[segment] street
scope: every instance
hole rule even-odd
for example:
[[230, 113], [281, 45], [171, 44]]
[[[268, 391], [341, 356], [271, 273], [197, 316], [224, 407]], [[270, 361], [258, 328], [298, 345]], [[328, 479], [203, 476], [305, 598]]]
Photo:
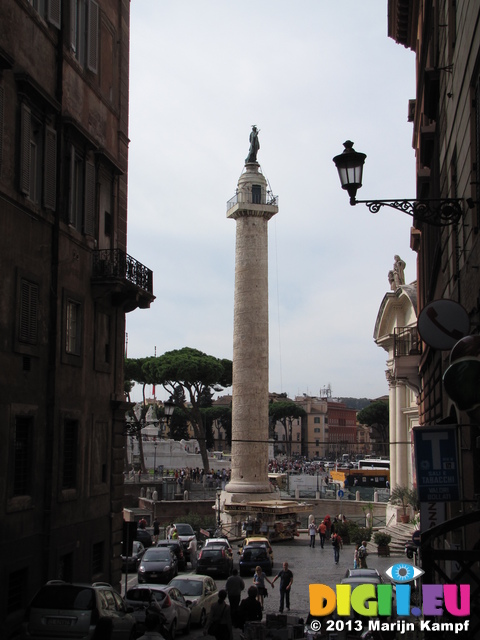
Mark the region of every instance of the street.
[[[317, 537], [315, 549], [309, 547], [309, 536], [303, 532], [295, 541], [273, 544], [274, 558], [274, 568], [272, 579], [282, 568], [283, 562], [287, 561], [294, 575], [294, 579], [291, 592], [291, 615], [297, 615], [305, 620], [309, 611], [309, 584], [322, 583], [334, 588], [344, 576], [347, 569], [353, 567], [354, 544], [345, 545], [340, 553], [339, 565], [335, 565], [333, 555], [333, 548], [328, 540], [325, 544], [325, 549], [321, 548]], [[392, 565], [400, 562], [411, 563], [404, 554], [387, 557], [379, 557], [371, 553], [367, 560], [368, 567], [377, 569], [385, 578], [385, 571]], [[268, 594], [264, 604], [264, 619], [267, 614], [278, 612], [279, 606], [278, 580], [273, 590], [267, 582]], [[203, 630], [197, 627], [184, 637], [193, 640], [203, 638]], [[253, 582], [253, 576], [244, 577], [245, 591], [241, 598], [246, 597], [246, 591]], [[227, 579], [214, 579], [219, 589], [223, 588]], [[130, 587], [136, 584], [136, 574], [129, 576], [128, 583]], [[234, 639], [240, 638], [240, 634], [234, 633]], [[237, 543], [231, 543], [235, 549]]]

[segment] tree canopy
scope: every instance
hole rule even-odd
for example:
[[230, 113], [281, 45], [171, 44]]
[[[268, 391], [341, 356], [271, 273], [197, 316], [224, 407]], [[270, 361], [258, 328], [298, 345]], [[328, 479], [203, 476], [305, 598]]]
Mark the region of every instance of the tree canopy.
[[293, 420], [301, 418], [307, 415], [305, 410], [296, 403], [287, 399], [276, 402], [272, 402], [269, 406], [269, 413], [270, 421], [273, 431], [277, 422], [280, 422], [284, 428], [285, 432], [285, 438], [287, 449], [287, 455], [291, 455], [292, 432], [293, 424]]
[[176, 406], [181, 408], [190, 421], [194, 430], [195, 436], [198, 441], [205, 472], [209, 471], [206, 438], [206, 431], [201, 409], [211, 404], [212, 392], [217, 392], [232, 385], [232, 362], [227, 359], [219, 359], [188, 346], [181, 349], [170, 351], [158, 357], [152, 357], [135, 360], [126, 360], [126, 376], [142, 384], [150, 384], [161, 385], [170, 395]]
[[379, 444], [379, 449], [378, 453], [382, 455], [389, 455], [389, 406], [387, 401], [377, 401], [372, 403], [357, 413], [357, 420], [360, 424], [364, 424], [372, 428], [374, 438]]

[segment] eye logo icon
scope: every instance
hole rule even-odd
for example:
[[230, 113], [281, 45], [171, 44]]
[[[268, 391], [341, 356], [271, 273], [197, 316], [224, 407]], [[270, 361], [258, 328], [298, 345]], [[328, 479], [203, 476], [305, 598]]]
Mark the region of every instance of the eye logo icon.
[[386, 572], [387, 576], [397, 583], [407, 583], [412, 581], [424, 574], [424, 571], [415, 566], [404, 563], [399, 563], [391, 566]]

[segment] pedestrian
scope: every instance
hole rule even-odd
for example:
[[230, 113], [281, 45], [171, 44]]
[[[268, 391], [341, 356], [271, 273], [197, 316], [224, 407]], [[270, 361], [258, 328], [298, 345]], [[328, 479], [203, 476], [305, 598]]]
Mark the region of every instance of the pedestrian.
[[232, 569], [232, 575], [227, 580], [225, 585], [231, 610], [232, 622], [234, 626], [238, 626], [238, 614], [241, 597], [241, 592], [245, 589], [245, 584], [242, 577], [238, 576], [238, 569]]
[[257, 589], [258, 594], [257, 598], [263, 610], [264, 606], [264, 597], [268, 597], [268, 592], [265, 586], [265, 581], [267, 581], [273, 588], [273, 584], [268, 578], [260, 566], [257, 566], [253, 578], [253, 582]]
[[165, 640], [163, 635], [161, 635], [160, 630], [161, 621], [160, 616], [156, 613], [152, 612], [146, 614], [145, 619], [145, 634], [139, 637], [138, 640], [149, 640], [154, 639], [161, 640]]
[[277, 574], [272, 583], [272, 587], [278, 578], [280, 581], [280, 603], [279, 612], [283, 614], [284, 606], [284, 601], [288, 612], [290, 609], [290, 598], [291, 588], [293, 581], [293, 574], [288, 567], [288, 562], [283, 562], [283, 569]]
[[320, 543], [322, 550], [324, 547], [326, 536], [326, 526], [324, 521], [322, 521], [318, 527], [318, 531], [320, 539]]
[[314, 520], [312, 520], [309, 525], [310, 543], [310, 548], [315, 548], [315, 542], [317, 529]]
[[190, 541], [187, 549], [189, 554], [190, 564], [191, 562], [192, 569], [196, 569], [197, 563], [197, 541], [196, 537], [193, 537]]
[[363, 540], [358, 550], [359, 569], [360, 568], [364, 569], [368, 568], [367, 565], [366, 558], [368, 554], [367, 549], [367, 542]]
[[338, 533], [334, 533], [331, 540], [333, 549], [334, 551], [334, 558], [335, 564], [337, 564], [338, 566], [340, 554], [340, 550], [343, 546], [343, 543], [341, 538], [339, 534]]
[[233, 636], [233, 631], [230, 606], [225, 602], [227, 597], [227, 592], [225, 589], [221, 589], [218, 593], [218, 602], [213, 604], [208, 615], [204, 631], [204, 635], [210, 634], [215, 637], [216, 640], [232, 640]]
[[174, 524], [172, 523], [166, 527], [166, 538], [167, 540], [171, 540], [172, 531], [174, 526]]
[[172, 525], [171, 534], [171, 539], [174, 540], [178, 540], [178, 533], [176, 529], [175, 525]]
[[241, 601], [238, 613], [238, 625], [243, 631], [245, 622], [252, 621], [261, 621], [263, 616], [262, 609], [260, 604], [257, 599], [258, 591], [256, 587], [252, 585], [249, 587], [246, 598]]
[[160, 532], [160, 526], [157, 518], [156, 516], [153, 522], [153, 532], [154, 542], [155, 546], [157, 544]]
[[355, 547], [354, 554], [353, 568], [356, 569], [360, 568], [359, 567], [359, 558], [358, 553], [360, 545], [360, 544], [357, 543]]
[[329, 515], [327, 514], [324, 519], [324, 522], [326, 526], [326, 539], [330, 539], [331, 533], [331, 520]]

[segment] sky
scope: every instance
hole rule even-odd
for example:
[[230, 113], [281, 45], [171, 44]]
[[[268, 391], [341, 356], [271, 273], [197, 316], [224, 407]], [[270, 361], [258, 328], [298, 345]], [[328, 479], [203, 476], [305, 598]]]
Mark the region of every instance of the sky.
[[[316, 397], [329, 384], [333, 397], [378, 397], [389, 393], [385, 376], [387, 353], [373, 342], [373, 332], [380, 303], [390, 289], [387, 276], [397, 253], [406, 263], [406, 283], [416, 280], [416, 255], [410, 248], [411, 218], [387, 207], [372, 215], [364, 205], [350, 206], [347, 193], [342, 190], [332, 158], [343, 151], [343, 141], [354, 140], [356, 150], [367, 154], [363, 183], [357, 199], [415, 198], [415, 156], [412, 147], [413, 124], [407, 121], [409, 99], [415, 98], [415, 54], [387, 37], [387, 0], [241, 0], [135, 0], [131, 1], [128, 238], [128, 253], [153, 271], [155, 302], [147, 309], [127, 314], [127, 357], [144, 357], [188, 346], [219, 358], [232, 359], [235, 255], [235, 222], [226, 218], [226, 202], [233, 196], [249, 150], [249, 135], [253, 124], [259, 128], [260, 149], [257, 158], [274, 194], [279, 195], [279, 212], [269, 221], [269, 390], [292, 397], [305, 393]], [[131, 395], [139, 401], [142, 392], [137, 385]]]

